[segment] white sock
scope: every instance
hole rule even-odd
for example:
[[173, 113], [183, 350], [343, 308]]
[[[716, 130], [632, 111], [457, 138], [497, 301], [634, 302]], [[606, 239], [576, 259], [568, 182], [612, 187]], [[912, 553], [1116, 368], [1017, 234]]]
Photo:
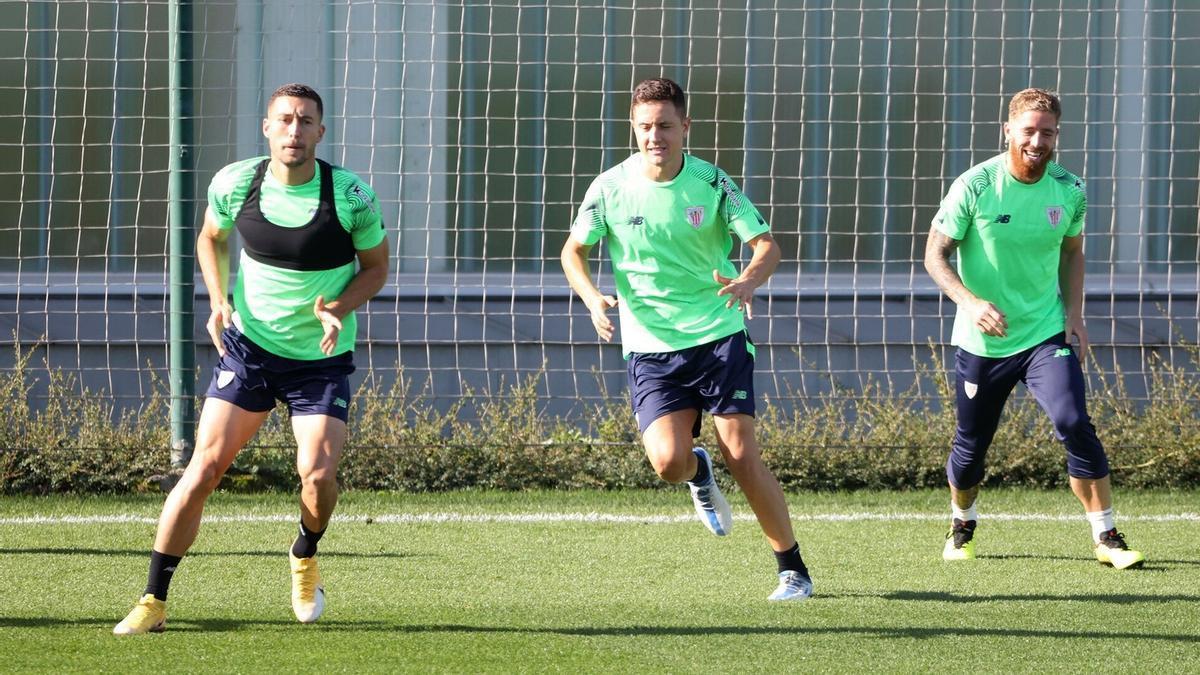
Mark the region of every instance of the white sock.
[[976, 506], [977, 500], [970, 505], [967, 509], [960, 509], [952, 500], [951, 505], [952, 513], [952, 517], [966, 522], [967, 521], [978, 520]]
[[1086, 512], [1086, 516], [1091, 526], [1094, 542], [1098, 543], [1102, 534], [1115, 528], [1113, 513], [1113, 509], [1109, 508], [1102, 511], [1090, 512]]

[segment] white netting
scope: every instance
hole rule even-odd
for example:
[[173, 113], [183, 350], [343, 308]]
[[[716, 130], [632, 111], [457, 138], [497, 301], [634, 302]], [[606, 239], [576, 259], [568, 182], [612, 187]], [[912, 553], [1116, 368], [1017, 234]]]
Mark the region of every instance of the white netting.
[[[581, 305], [571, 301], [556, 256], [589, 180], [632, 150], [627, 120], [629, 91], [643, 77], [666, 75], [688, 88], [693, 119], [690, 151], [725, 168], [764, 212], [785, 252], [785, 261], [762, 297], [751, 331], [764, 350], [758, 366], [762, 391], [786, 402], [873, 380], [904, 392], [947, 339], [953, 307], [936, 293], [921, 267], [924, 238], [939, 199], [955, 175], [1000, 150], [1000, 123], [1008, 96], [1029, 85], [1056, 89], [1065, 105], [1059, 160], [1089, 183], [1087, 317], [1100, 368], [1122, 371], [1131, 397], [1144, 397], [1149, 354], [1183, 362], [1180, 340], [1197, 340], [1200, 71], [1200, 9], [1186, 2], [1083, 1], [966, 3], [861, 1], [511, 2], [207, 2], [194, 5], [196, 195], [223, 164], [265, 151], [259, 127], [267, 94], [282, 82], [306, 81], [325, 96], [328, 133], [320, 155], [364, 175], [381, 197], [396, 256], [392, 280], [361, 323], [360, 371], [388, 382], [399, 368], [445, 403], [469, 387], [486, 394], [535, 373], [551, 412], [569, 414], [625, 382], [618, 347], [598, 345]], [[167, 6], [165, 2], [14, 2], [0, 4], [0, 143], [7, 161], [0, 168], [0, 341], [37, 342], [53, 368], [78, 372], [87, 384], [136, 405], [166, 363]], [[213, 360], [199, 330], [201, 372]]]

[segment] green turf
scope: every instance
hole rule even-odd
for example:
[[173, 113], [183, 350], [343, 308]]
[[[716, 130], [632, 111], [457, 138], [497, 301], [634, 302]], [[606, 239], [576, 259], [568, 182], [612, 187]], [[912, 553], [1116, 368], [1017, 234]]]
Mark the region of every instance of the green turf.
[[[940, 560], [947, 497], [942, 491], [789, 495], [793, 515], [871, 512], [937, 515], [937, 519], [830, 521], [798, 519], [796, 525], [817, 589], [810, 602], [779, 606], [764, 601], [773, 586], [774, 563], [754, 522], [738, 521], [731, 537], [715, 539], [697, 523], [336, 523], [322, 544], [320, 559], [329, 595], [327, 614], [315, 626], [298, 625], [289, 611], [286, 551], [295, 527], [289, 522], [208, 523], [172, 585], [167, 633], [120, 639], [109, 634], [144, 586], [153, 524], [0, 524], [0, 669], [8, 671], [170, 672], [553, 671], [1068, 671], [1192, 672], [1200, 646], [1200, 557], [1196, 521], [1157, 522], [1139, 517], [1196, 512], [1200, 492], [1126, 492], [1118, 495], [1119, 525], [1151, 560], [1142, 571], [1117, 571], [1097, 565], [1089, 553], [1087, 525], [1080, 521], [987, 521], [987, 513], [1075, 515], [1079, 506], [1066, 492], [996, 491], [984, 494], [976, 563], [948, 564]], [[457, 493], [437, 495], [345, 494], [338, 513], [360, 517], [407, 513], [582, 513], [687, 515], [691, 506], [683, 489], [672, 491], [605, 493]], [[157, 515], [162, 496], [133, 498], [0, 498], [0, 519], [34, 515]], [[295, 497], [214, 495], [208, 515], [291, 514]], [[743, 501], [734, 499], [737, 514], [749, 513]]]

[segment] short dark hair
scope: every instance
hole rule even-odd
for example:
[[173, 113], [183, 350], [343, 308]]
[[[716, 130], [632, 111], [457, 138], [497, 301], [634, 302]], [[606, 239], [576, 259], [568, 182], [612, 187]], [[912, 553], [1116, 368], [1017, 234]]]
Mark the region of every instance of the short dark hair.
[[631, 117], [634, 107], [641, 103], [663, 101], [669, 101], [674, 104], [681, 117], [687, 117], [687, 103], [686, 96], [682, 88], [674, 81], [664, 78], [654, 78], [644, 80], [635, 86], [630, 107]]
[[291, 97], [307, 99], [316, 103], [318, 115], [323, 119], [323, 103], [321, 98], [315, 90], [307, 85], [296, 83], [289, 83], [281, 86], [274, 91], [268, 101], [268, 111], [275, 100], [280, 97]]
[[1061, 103], [1057, 96], [1049, 91], [1038, 88], [1029, 88], [1019, 92], [1012, 97], [1009, 104], [1009, 119], [1012, 119], [1027, 111], [1048, 112], [1054, 115], [1057, 120], [1061, 120], [1062, 110]]

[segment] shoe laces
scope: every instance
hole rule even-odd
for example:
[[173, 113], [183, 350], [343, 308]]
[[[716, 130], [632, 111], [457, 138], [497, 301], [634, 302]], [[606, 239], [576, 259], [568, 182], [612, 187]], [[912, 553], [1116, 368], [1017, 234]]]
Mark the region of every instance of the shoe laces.
[[780, 580], [781, 584], [790, 590], [800, 590], [805, 586], [807, 579], [800, 572], [792, 570], [788, 570], [780, 574]]
[[952, 529], [947, 538], [953, 538], [955, 548], [960, 548], [964, 545], [972, 540], [975, 527], [975, 521], [965, 521], [955, 518], [952, 523]]
[[319, 576], [314, 568], [310, 566], [304, 569], [295, 573], [297, 584], [297, 589], [301, 598], [308, 600], [314, 597], [319, 581]]
[[702, 486], [698, 486], [694, 488], [694, 493], [702, 508], [709, 511], [715, 510], [712, 498], [712, 488], [715, 484], [710, 478], [710, 482]]
[[135, 606], [128, 619], [127, 622], [135, 625], [143, 623], [157, 618], [158, 610], [153, 601], [154, 600], [141, 599]]
[[1112, 530], [1102, 533], [1100, 539], [1100, 543], [1105, 546], [1112, 549], [1128, 550], [1128, 546], [1124, 540], [1124, 535], [1113, 528]]

